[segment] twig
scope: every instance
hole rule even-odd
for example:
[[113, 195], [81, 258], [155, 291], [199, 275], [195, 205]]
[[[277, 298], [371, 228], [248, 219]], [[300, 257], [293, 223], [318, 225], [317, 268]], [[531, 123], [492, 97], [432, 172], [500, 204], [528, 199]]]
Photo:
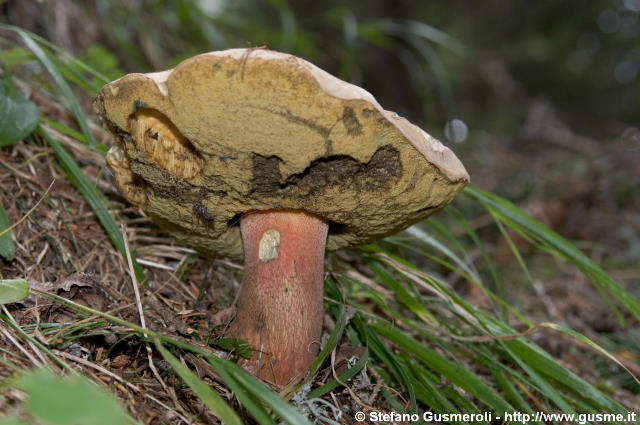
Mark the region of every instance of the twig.
[[137, 259], [137, 260], [139, 264], [160, 269], [162, 270], [175, 271], [174, 267], [169, 266], [140, 258]]
[[40, 367], [42, 366], [37, 359], [16, 341], [13, 337], [6, 329], [2, 328], [0, 328], [0, 333], [2, 333], [7, 340], [11, 341], [12, 344], [28, 358], [31, 362], [31, 363]]
[[0, 232], [0, 236], [4, 235], [5, 233], [10, 232], [13, 228], [17, 226], [21, 223], [28, 217], [32, 214], [32, 213], [39, 205], [44, 199], [45, 198], [55, 182], [55, 178], [46, 190], [45, 192], [37, 202], [25, 215], [12, 225], [8, 227], [8, 228], [1, 231]]
[[383, 379], [377, 371], [373, 368], [369, 368], [370, 373], [376, 378], [376, 383], [369, 397], [369, 403], [373, 403], [373, 402], [379, 393], [382, 386], [383, 380]]
[[334, 379], [347, 390], [352, 398], [359, 404], [363, 407], [371, 411], [376, 411], [381, 409], [375, 408], [372, 406], [363, 402], [353, 391], [348, 385], [340, 380], [335, 370], [335, 356], [336, 350], [334, 349], [331, 354], [331, 369]]
[[[46, 363], [46, 359], [38, 349], [31, 342], [27, 340], [27, 343], [31, 349], [37, 356], [40, 360], [40, 363], [36, 360], [25, 351], [21, 350], [35, 365], [41, 366]], [[2, 309], [7, 318], [13, 322], [13, 323], [17, 324], [17, 323], [11, 314], [8, 310], [5, 305], [2, 305]], [[17, 348], [21, 348], [17, 343], [11, 336], [8, 332], [6, 335], [14, 344]]]
[[[125, 236], [126, 232], [123, 225], [121, 227], [121, 232], [123, 236], [123, 240], [129, 269], [129, 272], [133, 286], [138, 311], [140, 319], [141, 327], [146, 330], [146, 324], [143, 310], [138, 286], [139, 284], [136, 277], [128, 244]], [[152, 357], [152, 351], [150, 345], [145, 341], [145, 347], [147, 352], [147, 356], [150, 369], [157, 380], [166, 391], [168, 389], [154, 365]], [[143, 333], [144, 338], [148, 338], [147, 333]]]

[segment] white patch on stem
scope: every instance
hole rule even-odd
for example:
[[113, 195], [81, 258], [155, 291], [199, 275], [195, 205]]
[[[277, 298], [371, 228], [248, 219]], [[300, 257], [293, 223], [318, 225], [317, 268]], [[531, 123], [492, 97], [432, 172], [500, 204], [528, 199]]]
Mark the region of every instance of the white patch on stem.
[[280, 245], [280, 241], [281, 237], [279, 231], [275, 229], [267, 229], [263, 234], [260, 240], [259, 245], [259, 260], [265, 263], [274, 260], [278, 258], [278, 246]]

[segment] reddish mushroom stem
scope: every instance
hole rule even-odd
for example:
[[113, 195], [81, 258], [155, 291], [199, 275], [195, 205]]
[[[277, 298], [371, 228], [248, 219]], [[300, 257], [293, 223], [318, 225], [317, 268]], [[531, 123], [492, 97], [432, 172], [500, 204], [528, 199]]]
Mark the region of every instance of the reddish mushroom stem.
[[281, 387], [305, 370], [316, 357], [320, 346], [323, 312], [323, 264], [328, 226], [325, 220], [302, 211], [276, 210], [249, 214], [242, 217], [240, 223], [245, 255], [245, 272], [237, 307], [237, 313], [231, 329], [232, 336], [248, 340], [253, 352], [251, 359], [245, 362], [244, 366], [257, 376]]

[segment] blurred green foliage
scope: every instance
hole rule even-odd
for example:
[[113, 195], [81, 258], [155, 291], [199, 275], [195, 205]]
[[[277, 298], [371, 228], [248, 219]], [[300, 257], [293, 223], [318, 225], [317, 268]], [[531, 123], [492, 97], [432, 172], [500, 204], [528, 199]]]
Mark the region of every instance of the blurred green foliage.
[[15, 385], [26, 393], [28, 397], [24, 403], [24, 409], [29, 418], [34, 418], [24, 422], [12, 417], [6, 417], [0, 421], [2, 425], [18, 424], [23, 425], [33, 424], [60, 425], [78, 424], [89, 425], [129, 425], [137, 423], [128, 416], [119, 406], [113, 397], [84, 378], [78, 375], [72, 375], [61, 378], [55, 376], [49, 369], [38, 369], [31, 372], [24, 373], [16, 379]]
[[[341, 1], [277, 0], [206, 0], [68, 1], [68, 11], [52, 13], [55, 6], [46, 2], [9, 0], [4, 3], [5, 21], [39, 33], [55, 43], [57, 38], [72, 45], [63, 46], [112, 78], [124, 72], [161, 70], [173, 66], [183, 59], [199, 53], [233, 47], [264, 46], [302, 56], [342, 78], [363, 86], [374, 94], [382, 105], [426, 126], [438, 136], [442, 136], [445, 122], [460, 117], [473, 132], [486, 130], [499, 134], [512, 134], [521, 124], [531, 98], [541, 96], [551, 99], [578, 130], [599, 137], [617, 135], [628, 126], [638, 122], [640, 106], [638, 71], [640, 67], [640, 29], [638, 0], [601, 0], [585, 3], [546, 1], [482, 1], [419, 2], [404, 0]], [[70, 14], [68, 21], [89, 20], [97, 26], [79, 38], [72, 28], [62, 35], [54, 17]]]
[[10, 145], [29, 135], [35, 128], [39, 120], [39, 114], [36, 105], [24, 96], [21, 91], [14, 87], [9, 79], [0, 80], [0, 146]]

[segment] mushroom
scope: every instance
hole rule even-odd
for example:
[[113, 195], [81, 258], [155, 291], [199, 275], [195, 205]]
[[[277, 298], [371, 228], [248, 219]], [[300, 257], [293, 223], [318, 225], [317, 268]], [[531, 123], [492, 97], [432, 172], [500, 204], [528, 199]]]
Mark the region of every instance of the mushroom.
[[446, 206], [470, 179], [459, 159], [440, 142], [395, 113], [384, 110], [369, 92], [338, 79], [299, 57], [263, 49], [235, 49], [198, 55], [186, 60], [171, 70], [148, 74], [132, 73], [104, 86], [93, 105], [118, 142], [107, 155], [107, 161], [115, 176], [115, 183], [125, 198], [145, 211], [179, 240], [207, 254], [245, 260], [245, 271], [230, 335], [247, 340], [254, 351], [244, 366], [260, 378], [281, 387], [304, 372], [317, 355], [320, 346], [323, 312], [323, 266], [325, 249], [332, 250], [368, 243], [405, 228]]

